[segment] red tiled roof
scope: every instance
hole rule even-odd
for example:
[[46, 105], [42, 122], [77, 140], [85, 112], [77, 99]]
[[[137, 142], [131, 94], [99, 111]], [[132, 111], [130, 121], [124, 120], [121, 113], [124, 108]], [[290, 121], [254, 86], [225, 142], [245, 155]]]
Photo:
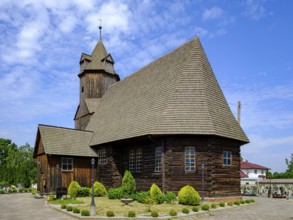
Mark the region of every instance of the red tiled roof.
[[242, 171], [240, 171], [240, 177], [243, 178], [247, 178], [249, 176], [246, 174]]
[[271, 169], [260, 165], [251, 163], [247, 161], [241, 161], [241, 169], [258, 169], [265, 170], [269, 170]]

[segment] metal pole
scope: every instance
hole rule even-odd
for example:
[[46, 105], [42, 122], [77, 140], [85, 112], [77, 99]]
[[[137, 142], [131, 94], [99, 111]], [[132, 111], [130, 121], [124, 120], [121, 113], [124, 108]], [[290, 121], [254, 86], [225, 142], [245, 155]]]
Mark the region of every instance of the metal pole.
[[96, 214], [96, 207], [94, 199], [94, 169], [95, 159], [93, 158], [91, 159], [92, 171], [92, 192], [91, 201], [90, 212], [91, 216], [95, 216]]
[[201, 164], [202, 170], [202, 198], [201, 198], [203, 203], [204, 199], [204, 163]]

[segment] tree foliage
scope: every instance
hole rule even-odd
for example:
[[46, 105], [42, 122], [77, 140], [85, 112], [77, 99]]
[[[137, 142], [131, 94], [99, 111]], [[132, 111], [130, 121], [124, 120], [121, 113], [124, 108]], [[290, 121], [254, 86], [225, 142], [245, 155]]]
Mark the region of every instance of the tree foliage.
[[32, 149], [28, 143], [24, 145], [19, 147], [9, 139], [4, 139], [0, 138], [0, 181], [5, 181], [12, 185], [21, 184], [25, 187], [30, 187], [32, 183], [36, 183], [36, 173], [37, 171], [36, 166], [36, 162], [33, 158], [33, 147]]
[[279, 172], [281, 173], [276, 172], [272, 173], [268, 171], [267, 172], [266, 174], [267, 178], [276, 179], [284, 179], [293, 178], [293, 154], [292, 152], [290, 160], [286, 158], [285, 161], [287, 166], [287, 170], [284, 172]]
[[122, 188], [124, 192], [128, 195], [130, 195], [136, 191], [136, 184], [135, 180], [130, 171], [126, 170], [122, 179]]

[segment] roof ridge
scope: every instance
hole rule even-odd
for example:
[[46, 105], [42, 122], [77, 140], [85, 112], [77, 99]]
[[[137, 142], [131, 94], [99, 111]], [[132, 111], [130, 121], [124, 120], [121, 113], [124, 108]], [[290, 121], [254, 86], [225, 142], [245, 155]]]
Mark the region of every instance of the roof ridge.
[[85, 130], [71, 128], [58, 126], [51, 125], [39, 124], [38, 127], [48, 127], [61, 129], [65, 129], [75, 131], [89, 132], [93, 133], [93, 131]]

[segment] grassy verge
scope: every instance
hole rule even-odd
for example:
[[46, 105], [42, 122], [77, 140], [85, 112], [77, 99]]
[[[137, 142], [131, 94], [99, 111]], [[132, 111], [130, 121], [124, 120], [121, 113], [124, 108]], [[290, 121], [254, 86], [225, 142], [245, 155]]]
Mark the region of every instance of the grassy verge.
[[[150, 214], [149, 209], [153, 211], [157, 211], [160, 214], [164, 214], [168, 213], [172, 210], [174, 210], [178, 212], [181, 212], [182, 208], [185, 207], [191, 210], [193, 206], [189, 206], [177, 204], [169, 204], [151, 205], [149, 208], [146, 204], [142, 204], [135, 201], [129, 204], [130, 205], [125, 205], [119, 200], [111, 200], [106, 197], [97, 197], [99, 198], [95, 198], [95, 202], [97, 209], [97, 214], [100, 215], [106, 215], [107, 210], [111, 210], [114, 211], [115, 215], [123, 215], [127, 216], [128, 211], [135, 211], [137, 215], [138, 214]], [[90, 197], [87, 197], [83, 198], [77, 198], [80, 200], [84, 202], [85, 206], [83, 206], [77, 207], [81, 210], [85, 209], [89, 209], [91, 199]]]
[[59, 205], [66, 204], [83, 204], [83, 201], [78, 199], [66, 199], [60, 200], [62, 199], [56, 199], [58, 200], [47, 201], [51, 204], [61, 204]]

